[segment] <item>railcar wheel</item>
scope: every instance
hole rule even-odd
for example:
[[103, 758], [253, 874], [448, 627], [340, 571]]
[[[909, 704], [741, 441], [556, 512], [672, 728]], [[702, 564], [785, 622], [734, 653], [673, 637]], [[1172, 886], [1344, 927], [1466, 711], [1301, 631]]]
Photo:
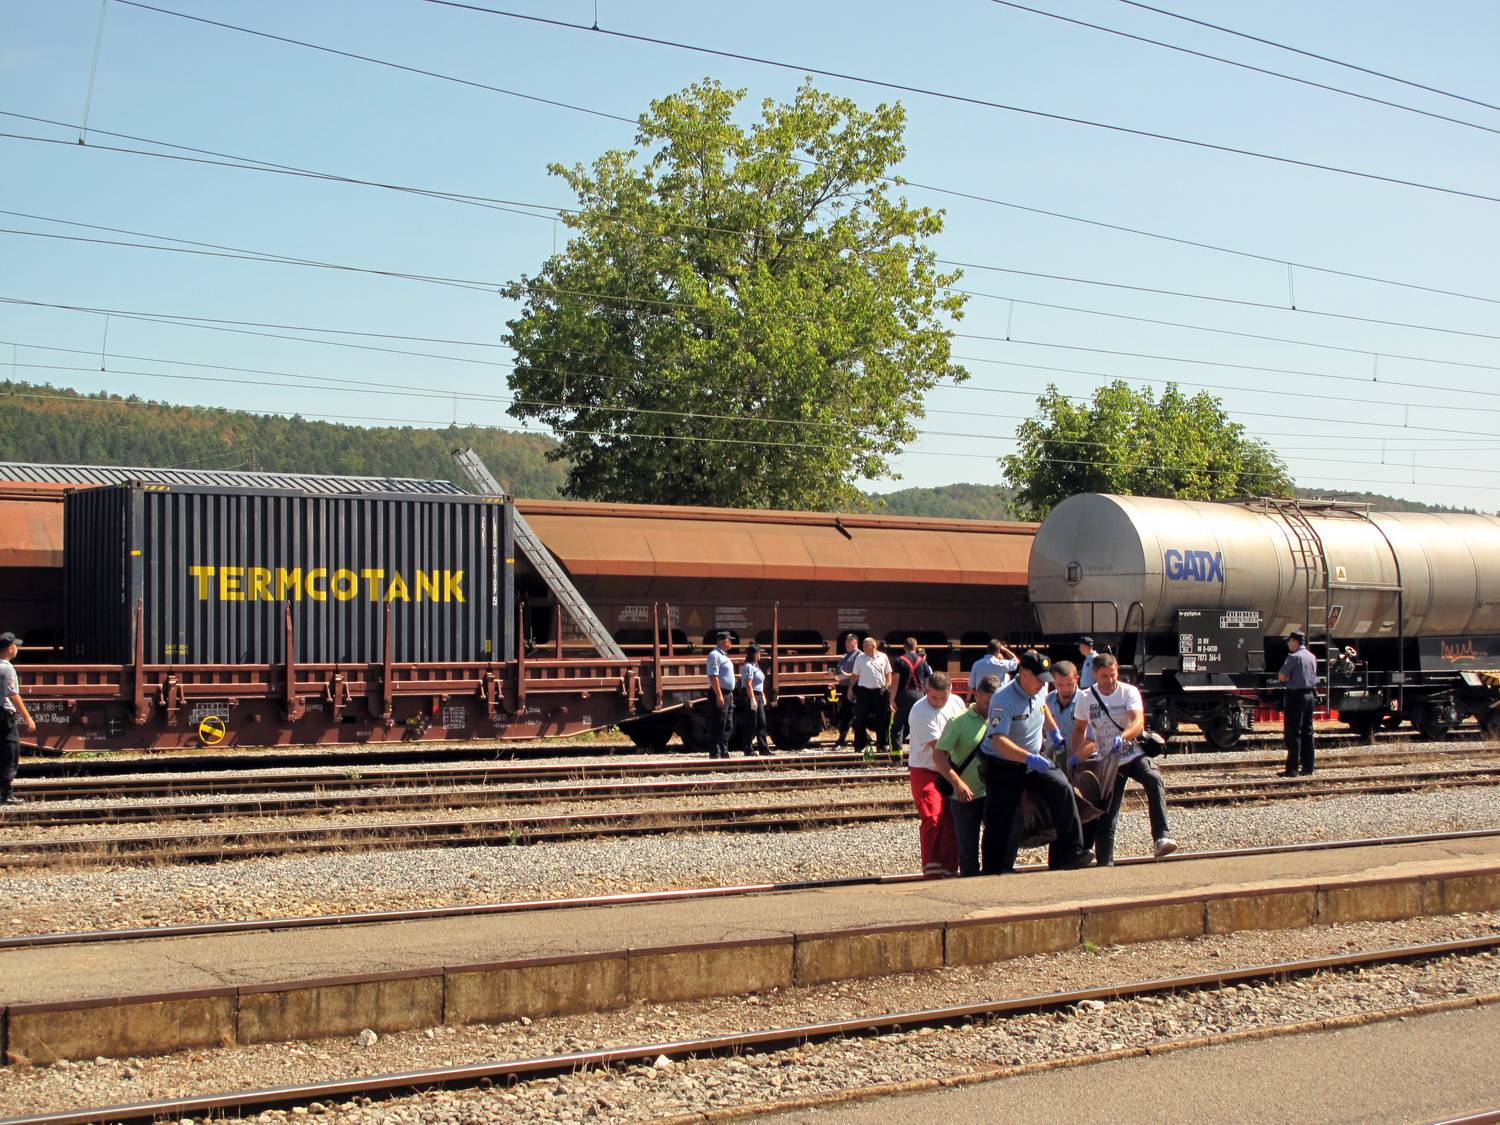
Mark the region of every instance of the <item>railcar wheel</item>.
[[1217, 717], [1206, 721], [1200, 726], [1205, 739], [1215, 750], [1231, 750], [1238, 744], [1241, 732], [1237, 724], [1225, 717]]
[[687, 711], [679, 733], [685, 746], [695, 754], [709, 754], [714, 748], [709, 715], [705, 711], [701, 712], [697, 708]]
[[770, 709], [768, 716], [769, 733], [775, 746], [781, 751], [799, 751], [805, 749], [822, 729], [822, 718], [818, 712], [801, 706], [789, 706], [785, 704], [778, 704]]
[[1486, 739], [1494, 741], [1500, 741], [1500, 708], [1492, 710], [1485, 715], [1481, 717], [1481, 725]]
[[1398, 714], [1391, 714], [1384, 717], [1381, 722], [1384, 729], [1388, 731], [1394, 731], [1399, 729], [1403, 720], [1402, 716]]
[[1346, 718], [1346, 723], [1350, 729], [1357, 737], [1361, 744], [1368, 745], [1374, 741], [1374, 735], [1376, 728], [1380, 721], [1380, 717], [1373, 714], [1361, 714], [1357, 713]]
[[1447, 708], [1435, 705], [1422, 706], [1417, 715], [1416, 724], [1423, 739], [1427, 741], [1440, 741], [1446, 738], [1451, 726], [1450, 716]]
[[621, 729], [635, 746], [639, 748], [659, 752], [666, 750], [677, 725], [675, 717], [652, 716], [631, 720], [621, 724]]

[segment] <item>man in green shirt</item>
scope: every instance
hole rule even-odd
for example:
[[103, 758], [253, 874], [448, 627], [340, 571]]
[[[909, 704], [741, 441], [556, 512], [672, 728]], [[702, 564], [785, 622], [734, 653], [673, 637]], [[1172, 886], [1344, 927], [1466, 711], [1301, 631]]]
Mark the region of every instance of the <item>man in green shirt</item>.
[[985, 803], [985, 786], [980, 774], [979, 748], [987, 733], [988, 715], [992, 697], [1002, 687], [997, 675], [985, 675], [976, 686], [972, 704], [966, 711], [950, 720], [943, 731], [933, 752], [934, 770], [954, 789], [948, 805], [958, 843], [960, 877], [980, 874], [980, 843]]

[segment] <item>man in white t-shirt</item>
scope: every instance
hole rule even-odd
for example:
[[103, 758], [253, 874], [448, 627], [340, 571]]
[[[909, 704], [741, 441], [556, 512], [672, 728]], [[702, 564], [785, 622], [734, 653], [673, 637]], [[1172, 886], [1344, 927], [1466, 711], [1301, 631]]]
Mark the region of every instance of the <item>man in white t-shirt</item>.
[[1153, 760], [1140, 749], [1137, 742], [1145, 728], [1143, 700], [1136, 686], [1120, 681], [1117, 659], [1108, 653], [1093, 654], [1095, 684], [1080, 692], [1075, 714], [1072, 754], [1079, 759], [1110, 753], [1122, 755], [1110, 810], [1089, 825], [1098, 866], [1113, 866], [1115, 834], [1127, 778], [1135, 780], [1145, 788], [1152, 831], [1154, 857], [1161, 858], [1178, 848], [1168, 831], [1164, 781]]
[[853, 670], [854, 694], [854, 750], [864, 752], [870, 741], [869, 729], [873, 728], [876, 752], [883, 755], [886, 751], [891, 721], [890, 699], [891, 667], [888, 657], [880, 651], [874, 637], [868, 636], [864, 639], [861, 653], [855, 658]]
[[924, 878], [933, 879], [956, 876], [958, 869], [957, 840], [952, 819], [948, 815], [947, 794], [939, 784], [940, 776], [935, 767], [933, 752], [949, 720], [966, 712], [965, 703], [951, 692], [951, 679], [945, 672], [933, 672], [926, 681], [924, 697], [913, 704], [908, 716], [910, 788], [919, 819], [919, 839]]

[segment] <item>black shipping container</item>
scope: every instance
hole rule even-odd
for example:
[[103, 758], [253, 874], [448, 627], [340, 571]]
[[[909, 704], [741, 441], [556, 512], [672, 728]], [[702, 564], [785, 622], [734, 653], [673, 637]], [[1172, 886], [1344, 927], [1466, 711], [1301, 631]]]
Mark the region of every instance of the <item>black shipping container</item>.
[[300, 663], [376, 663], [383, 660], [386, 611], [391, 608], [393, 660], [401, 662], [498, 662], [511, 659], [515, 620], [512, 506], [495, 499], [378, 494], [332, 495], [284, 491], [132, 483], [71, 492], [65, 497], [64, 564], [66, 647], [71, 662], [128, 663], [133, 660], [135, 606], [142, 606], [144, 661], [151, 664], [279, 663], [285, 660], [285, 607], [291, 607], [296, 660]]

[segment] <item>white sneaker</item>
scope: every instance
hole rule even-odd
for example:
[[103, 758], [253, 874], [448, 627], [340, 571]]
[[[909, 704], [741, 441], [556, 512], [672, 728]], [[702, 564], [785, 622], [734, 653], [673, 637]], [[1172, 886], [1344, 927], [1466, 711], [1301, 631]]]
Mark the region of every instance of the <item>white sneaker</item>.
[[1161, 858], [1170, 854], [1176, 851], [1178, 846], [1174, 840], [1168, 836], [1163, 836], [1154, 842], [1153, 854], [1155, 858]]

